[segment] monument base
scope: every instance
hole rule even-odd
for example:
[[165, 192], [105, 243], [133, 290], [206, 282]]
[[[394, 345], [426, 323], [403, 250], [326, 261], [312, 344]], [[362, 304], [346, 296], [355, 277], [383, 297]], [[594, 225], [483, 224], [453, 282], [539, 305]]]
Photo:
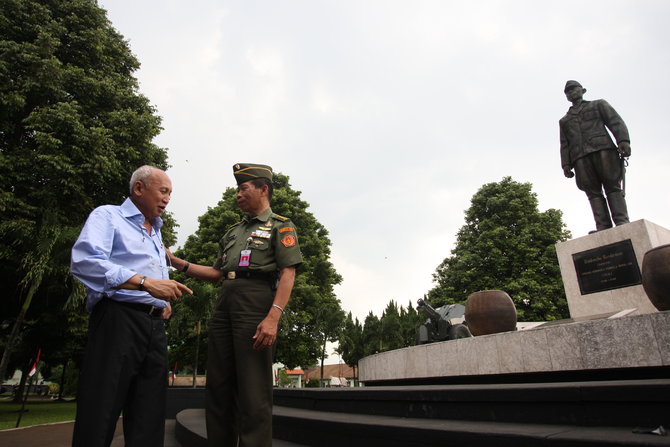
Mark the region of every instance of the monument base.
[[658, 312], [645, 293], [641, 283], [640, 269], [644, 255], [650, 249], [660, 245], [670, 244], [670, 230], [645, 220], [640, 220], [556, 244], [556, 249], [571, 318], [621, 311], [625, 309], [636, 308], [635, 315]]
[[667, 368], [670, 364], [670, 311], [546, 326], [531, 329], [432, 343], [385, 352], [366, 357], [359, 361], [359, 380], [365, 383], [378, 383], [400, 381], [410, 379], [451, 378], [455, 380], [468, 376], [476, 376], [590, 371], [638, 369], [647, 367]]

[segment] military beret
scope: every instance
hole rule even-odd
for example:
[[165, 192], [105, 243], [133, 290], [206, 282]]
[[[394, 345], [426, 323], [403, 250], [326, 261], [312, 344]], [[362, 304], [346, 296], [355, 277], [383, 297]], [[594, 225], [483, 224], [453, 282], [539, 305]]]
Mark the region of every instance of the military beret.
[[581, 84], [578, 81], [574, 80], [569, 80], [568, 82], [567, 80], [564, 90], [564, 92], [566, 92], [570, 89], [574, 87], [581, 87], [583, 88]]
[[273, 175], [272, 168], [266, 165], [250, 163], [238, 163], [233, 166], [234, 175], [238, 185], [247, 181], [259, 178], [267, 178], [271, 180]]

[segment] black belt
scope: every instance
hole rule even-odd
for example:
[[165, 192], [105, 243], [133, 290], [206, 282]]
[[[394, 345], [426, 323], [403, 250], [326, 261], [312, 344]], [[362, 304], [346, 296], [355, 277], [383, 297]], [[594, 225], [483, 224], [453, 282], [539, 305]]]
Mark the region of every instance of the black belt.
[[248, 270], [244, 271], [230, 271], [224, 273], [224, 280], [243, 279], [258, 279], [268, 281], [272, 281], [275, 277], [274, 272], [267, 272], [251, 271]]
[[153, 317], [159, 317], [163, 315], [164, 308], [141, 303], [120, 301], [114, 300], [117, 303], [123, 306], [131, 308], [140, 311], [149, 315]]

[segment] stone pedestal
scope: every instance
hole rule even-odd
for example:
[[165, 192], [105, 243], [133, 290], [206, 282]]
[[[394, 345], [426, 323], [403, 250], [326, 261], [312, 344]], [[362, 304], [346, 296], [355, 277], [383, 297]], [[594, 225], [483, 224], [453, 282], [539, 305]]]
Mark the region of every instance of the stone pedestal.
[[640, 271], [644, 254], [650, 249], [659, 245], [670, 244], [670, 230], [645, 220], [639, 220], [628, 224], [556, 244], [556, 248], [571, 318], [615, 312], [627, 309], [636, 309], [635, 314], [644, 314], [658, 312], [645, 293], [641, 283]]
[[541, 326], [537, 328], [426, 344], [389, 351], [365, 357], [359, 361], [359, 379], [363, 382], [379, 382], [406, 379], [418, 379], [503, 374], [520, 374], [648, 367], [662, 367], [670, 365], [670, 311], [649, 314], [594, 320], [550, 326]]

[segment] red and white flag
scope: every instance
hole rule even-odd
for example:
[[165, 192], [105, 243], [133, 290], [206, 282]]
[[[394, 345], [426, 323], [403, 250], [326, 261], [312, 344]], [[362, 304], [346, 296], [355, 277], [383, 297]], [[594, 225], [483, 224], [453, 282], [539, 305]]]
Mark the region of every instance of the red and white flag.
[[39, 361], [41, 353], [41, 347], [38, 351], [37, 356], [33, 365], [29, 373], [29, 377], [31, 377], [35, 374], [37, 369], [37, 365]]

